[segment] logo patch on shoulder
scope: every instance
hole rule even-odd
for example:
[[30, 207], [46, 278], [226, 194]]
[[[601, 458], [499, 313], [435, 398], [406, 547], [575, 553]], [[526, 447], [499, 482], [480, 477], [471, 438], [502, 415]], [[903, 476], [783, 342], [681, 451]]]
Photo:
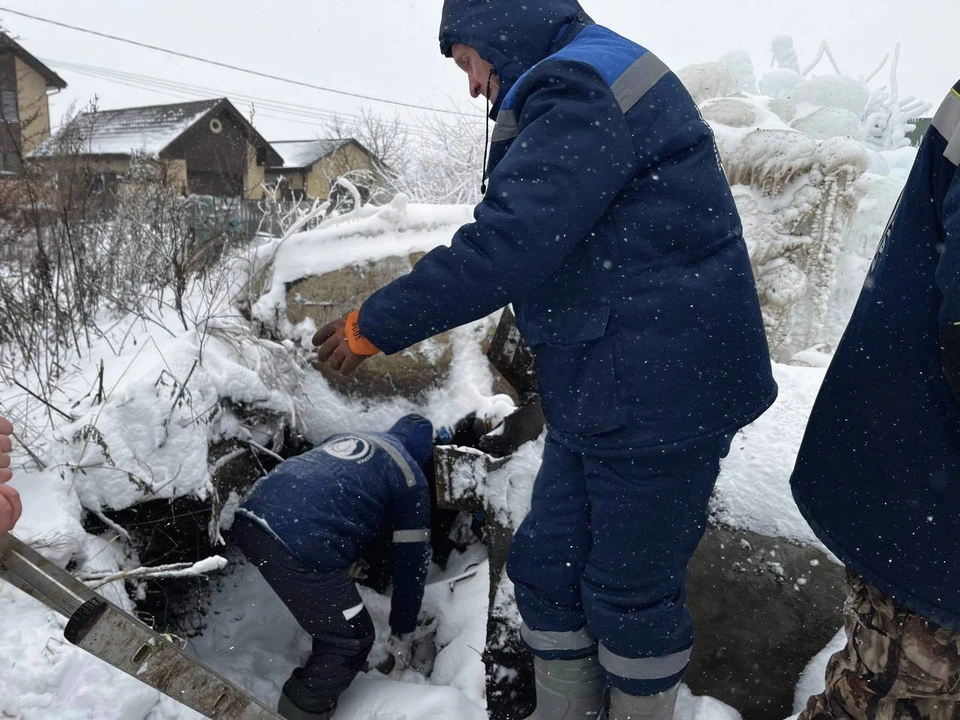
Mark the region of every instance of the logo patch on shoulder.
[[324, 452], [333, 457], [345, 461], [362, 462], [366, 460], [371, 456], [373, 449], [370, 443], [366, 440], [362, 438], [354, 436], [347, 436], [336, 439], [324, 444], [322, 448]]

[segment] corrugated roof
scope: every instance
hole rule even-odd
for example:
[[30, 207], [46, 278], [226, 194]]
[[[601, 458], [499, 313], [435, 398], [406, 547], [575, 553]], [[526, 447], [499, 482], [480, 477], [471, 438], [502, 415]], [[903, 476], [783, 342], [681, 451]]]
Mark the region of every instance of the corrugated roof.
[[[81, 144], [80, 153], [87, 155], [118, 155], [127, 156], [139, 153], [155, 158], [169, 145], [205, 115], [221, 103], [223, 98], [185, 103], [82, 113], [72, 120], [67, 129], [75, 133]], [[50, 155], [58, 153], [59, 134], [47, 140], [31, 154], [37, 155]]]
[[314, 140], [290, 141], [271, 141], [271, 145], [279, 152], [283, 159], [283, 164], [279, 166], [269, 166], [268, 171], [292, 170], [308, 168], [321, 159], [353, 141], [349, 139], [316, 139]]

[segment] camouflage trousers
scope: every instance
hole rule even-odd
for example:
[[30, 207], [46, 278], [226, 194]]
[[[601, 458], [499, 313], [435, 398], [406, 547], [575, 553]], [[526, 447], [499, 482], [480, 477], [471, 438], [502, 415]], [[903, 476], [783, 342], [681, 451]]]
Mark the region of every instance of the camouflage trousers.
[[943, 628], [904, 608], [892, 598], [849, 572], [850, 593], [844, 606], [844, 621], [847, 643], [845, 648], [831, 657], [826, 671], [826, 687], [822, 694], [812, 697], [798, 720], [960, 720], [960, 633]]

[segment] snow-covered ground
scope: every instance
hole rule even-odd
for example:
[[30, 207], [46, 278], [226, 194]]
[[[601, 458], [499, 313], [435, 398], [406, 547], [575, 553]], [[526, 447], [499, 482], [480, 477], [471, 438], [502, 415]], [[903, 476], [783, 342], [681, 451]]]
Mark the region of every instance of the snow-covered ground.
[[786, 538], [823, 548], [801, 515], [792, 498], [788, 482], [812, 405], [825, 373], [825, 369], [774, 364], [774, 375], [779, 388], [779, 395], [775, 404], [755, 422], [743, 429], [734, 437], [729, 454], [722, 464], [722, 469], [712, 501], [712, 513], [717, 520], [733, 528], [748, 529], [763, 535]]
[[[505, 413], [509, 401], [491, 393], [492, 375], [468, 328], [458, 331], [463, 351], [457, 354], [450, 380], [421, 406], [400, 399], [372, 404], [346, 400], [312, 372], [298, 379], [302, 394], [296, 398], [264, 370], [261, 349], [208, 337], [203, 341], [204, 357], [188, 384], [190, 403], [176, 402], [180, 382], [191, 370], [201, 348], [196, 329], [171, 336], [148, 324], [118, 325], [108, 338], [127, 336], [126, 350], [115, 357], [105, 345], [88, 354], [63, 390], [64, 398], [81, 396], [96, 378], [100, 359], [105, 359], [106, 402], [95, 406], [90, 400], [72, 409], [78, 421], [43, 428], [41, 409], [20, 420], [34, 430], [33, 447], [60, 462], [41, 472], [17, 455], [14, 485], [23, 493], [25, 512], [16, 533], [63, 566], [72, 559], [81, 573], [106, 572], [137, 565], [114, 531], [97, 538], [84, 532], [80, 524], [81, 509], [119, 508], [145, 496], [169, 497], [190, 492], [202, 498], [210, 492], [206, 444], [212, 425], [197, 426], [196, 417], [220, 397], [242, 397], [276, 411], [295, 413], [309, 437], [315, 440], [341, 428], [385, 428], [400, 414], [416, 409], [442, 422], [451, 422], [472, 408], [491, 413]], [[13, 588], [0, 585], [0, 715], [28, 720], [158, 720], [198, 716], [63, 642], [63, 619]], [[452, 558], [445, 575], [456, 576], [471, 563], [482, 562], [479, 574], [454, 586], [441, 581], [428, 586], [424, 614], [436, 619], [436, 645], [441, 649], [429, 680], [413, 670], [396, 670], [387, 678], [375, 670], [361, 675], [345, 696], [336, 717], [363, 720], [485, 718], [481, 653], [485, 639], [488, 579], [484, 548], [476, 546]], [[724, 466], [716, 501], [718, 515], [726, 521], [771, 534], [809, 541], [812, 537], [790, 502], [787, 480], [806, 417], [824, 370], [777, 365], [782, 397], [770, 412], [738, 436]], [[190, 641], [189, 650], [269, 704], [275, 703], [282, 682], [310, 649], [306, 637], [257, 573], [226, 549], [231, 565], [219, 580], [205, 634]], [[490, 481], [514, 514], [523, 515], [525, 491], [539, 466], [539, 443], [532, 443]], [[732, 720], [740, 715], [712, 698], [695, 698], [684, 690], [678, 712], [679, 720]], [[383, 655], [390, 600], [364, 590], [380, 638], [370, 660]], [[118, 582], [101, 588], [109, 599], [129, 609], [132, 604]], [[107, 463], [102, 445], [77, 435], [78, 429], [95, 424], [111, 459]], [[237, 432], [235, 417], [218, 418], [217, 432]], [[5, 407], [26, 408], [25, 400], [7, 391]], [[292, 350], [268, 345], [272, 360]], [[226, 328], [242, 320], [234, 317], [219, 320]]]

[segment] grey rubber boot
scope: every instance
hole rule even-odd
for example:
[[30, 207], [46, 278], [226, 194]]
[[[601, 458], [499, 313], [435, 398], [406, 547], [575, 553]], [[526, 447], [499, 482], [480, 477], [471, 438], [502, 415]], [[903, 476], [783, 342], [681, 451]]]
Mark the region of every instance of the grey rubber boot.
[[603, 720], [602, 710], [604, 699], [604, 673], [595, 654], [585, 658], [574, 660], [546, 660], [534, 658], [536, 685], [537, 709], [527, 720]]
[[611, 689], [610, 700], [609, 720], [673, 720], [680, 685], [679, 683], [668, 690], [658, 694], [649, 696], [641, 696], [629, 695], [615, 688]]

